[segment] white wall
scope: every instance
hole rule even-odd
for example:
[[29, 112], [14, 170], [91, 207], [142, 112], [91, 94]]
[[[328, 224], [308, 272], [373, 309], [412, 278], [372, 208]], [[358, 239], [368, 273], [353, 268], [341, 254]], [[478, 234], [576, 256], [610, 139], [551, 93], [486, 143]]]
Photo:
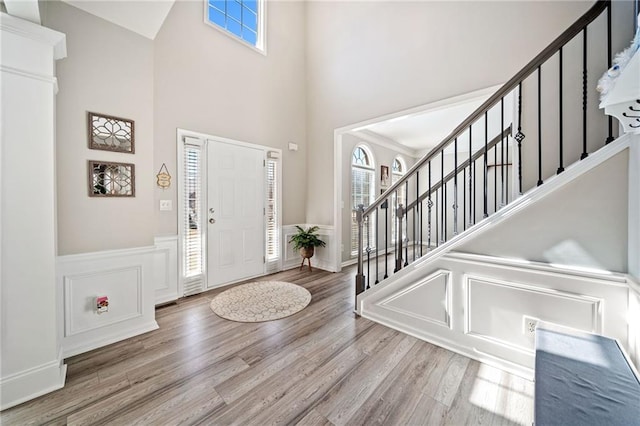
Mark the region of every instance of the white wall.
[[[58, 250], [61, 255], [153, 245], [153, 185], [155, 185], [153, 157], [154, 144], [153, 123], [153, 45], [152, 41], [59, 1], [43, 2], [43, 25], [67, 34], [68, 57], [57, 64], [60, 93], [57, 99], [57, 149], [56, 153], [58, 226]], [[135, 120], [135, 154], [116, 153], [89, 149], [87, 138], [87, 110]], [[87, 159], [96, 160], [135, 163], [136, 193], [134, 198], [92, 198], [88, 196]]]
[[308, 193], [315, 195], [307, 199], [307, 222], [331, 224], [333, 211], [332, 186], [326, 184], [326, 177], [333, 169], [333, 130], [349, 124], [490, 86], [507, 80], [584, 12], [593, 2], [310, 2], [307, 6], [307, 31], [309, 179]]
[[[154, 78], [155, 168], [159, 169], [162, 163], [166, 163], [172, 176], [176, 174], [176, 128], [180, 128], [276, 148], [283, 149], [283, 224], [300, 223], [305, 221], [305, 208], [307, 169], [305, 63], [305, 2], [267, 2], [267, 56], [263, 55], [243, 45], [203, 22], [202, 2], [188, 1], [175, 4], [155, 40], [155, 74]], [[174, 207], [174, 212], [156, 212], [156, 234], [177, 234], [177, 215]], [[155, 199], [171, 199], [177, 207], [177, 188], [174, 184], [169, 190], [155, 189]], [[300, 149], [296, 152], [287, 150], [288, 141], [297, 143]]]
[[494, 226], [491, 231], [483, 234], [458, 248], [459, 251], [550, 263], [623, 272], [627, 272], [628, 228], [628, 168], [629, 154], [626, 150], [535, 204]]

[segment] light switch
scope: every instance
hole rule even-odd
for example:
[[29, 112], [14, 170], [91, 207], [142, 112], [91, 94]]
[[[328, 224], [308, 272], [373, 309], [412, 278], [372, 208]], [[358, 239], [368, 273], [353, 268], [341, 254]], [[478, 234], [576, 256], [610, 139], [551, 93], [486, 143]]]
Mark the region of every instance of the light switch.
[[160, 200], [160, 210], [163, 211], [171, 211], [172, 209], [172, 200]]

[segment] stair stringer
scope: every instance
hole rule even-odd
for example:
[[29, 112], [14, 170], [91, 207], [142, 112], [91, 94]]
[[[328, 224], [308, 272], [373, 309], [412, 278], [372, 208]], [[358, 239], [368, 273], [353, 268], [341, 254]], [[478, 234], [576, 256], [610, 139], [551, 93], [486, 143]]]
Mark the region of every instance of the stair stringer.
[[[625, 275], [607, 272], [587, 272], [577, 269], [559, 269], [546, 264], [455, 253], [456, 248], [491, 229], [513, 215], [538, 202], [631, 146], [632, 135], [625, 135], [579, 162], [569, 167], [561, 174], [548, 179], [545, 184], [528, 192], [498, 212], [457, 236], [375, 287], [357, 297], [357, 311], [361, 316], [454, 351], [526, 377], [532, 377], [533, 357], [533, 342], [522, 340], [522, 314], [537, 318], [532, 312], [543, 312], [541, 319], [608, 335], [619, 339], [626, 347], [629, 340], [626, 319], [628, 309], [629, 285]], [[543, 306], [548, 303], [568, 315], [558, 315], [530, 307], [514, 316], [505, 314], [510, 327], [503, 327], [506, 339], [479, 332], [470, 318], [479, 313], [471, 311], [476, 305], [473, 292], [483, 286], [492, 291], [503, 288], [506, 299], [516, 294], [530, 296]], [[418, 312], [419, 300], [432, 299], [434, 295], [445, 296], [440, 302], [442, 310], [435, 310], [432, 302], [429, 312]], [[479, 274], [469, 273], [469, 262], [494, 269]], [[493, 314], [508, 313], [509, 306], [492, 306]]]

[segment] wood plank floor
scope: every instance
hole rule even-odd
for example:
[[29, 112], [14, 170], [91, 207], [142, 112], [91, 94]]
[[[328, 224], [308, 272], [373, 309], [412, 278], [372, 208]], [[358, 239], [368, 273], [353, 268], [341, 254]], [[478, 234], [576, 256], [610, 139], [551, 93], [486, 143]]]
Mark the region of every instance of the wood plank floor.
[[209, 308], [210, 300], [224, 288], [183, 299], [176, 304], [158, 309], [156, 313], [159, 330], [68, 359], [68, 374], [65, 388], [0, 413], [0, 422], [4, 425], [45, 424], [94, 425], [163, 425], [186, 424], [221, 425], [235, 424], [258, 425], [283, 424], [318, 425], [531, 425], [533, 413], [533, 383], [356, 316], [352, 311], [354, 304], [353, 267], [338, 274], [315, 270], [311, 273], [306, 268], [274, 274], [268, 279], [288, 281], [304, 286], [312, 293], [312, 302], [305, 310], [291, 317], [264, 323], [237, 323], [218, 318]]

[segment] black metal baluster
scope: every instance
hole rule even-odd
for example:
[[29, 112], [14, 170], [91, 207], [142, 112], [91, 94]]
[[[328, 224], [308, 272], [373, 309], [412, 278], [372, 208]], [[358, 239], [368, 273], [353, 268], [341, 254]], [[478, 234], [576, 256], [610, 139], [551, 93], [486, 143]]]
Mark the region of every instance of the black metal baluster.
[[440, 242], [439, 235], [439, 203], [440, 193], [441, 195], [440, 188], [437, 193], [436, 191], [435, 198], [435, 241], [436, 247], [438, 247]]
[[463, 174], [462, 178], [463, 186], [463, 231], [466, 230], [467, 223], [466, 220], [466, 191], [465, 187], [466, 183], [466, 168], [463, 168], [462, 172]]
[[[375, 250], [376, 248], [375, 259], [375, 276], [376, 278], [374, 284], [378, 284], [379, 282], [379, 265], [378, 267], [379, 261], [378, 251], [379, 247], [379, 233], [376, 228], [375, 239], [376, 243]], [[379, 222], [378, 207], [376, 207], [375, 214], [375, 223], [377, 229], [378, 227]]]
[[542, 121], [541, 112], [542, 104], [541, 89], [542, 91], [541, 82], [541, 68], [542, 67], [538, 66], [538, 179], [537, 186], [543, 185], [542, 174]]
[[[408, 201], [409, 191], [408, 181], [409, 180], [405, 181], [405, 205], [404, 210], [405, 222], [405, 226], [407, 230], [407, 240], [408, 240]], [[407, 241], [406, 240], [405, 249], [405, 261], [404, 266], [408, 266], [408, 241]]]
[[523, 193], [522, 174], [522, 142], [526, 137], [522, 130], [522, 82], [520, 82], [518, 86], [518, 127], [516, 135], [514, 137], [518, 144], [518, 190], [521, 195]]
[[419, 257], [422, 257], [423, 253], [423, 210], [422, 201], [420, 200], [419, 185], [419, 169], [416, 172], [416, 202], [419, 207], [418, 232], [419, 246], [420, 252]]
[[583, 151], [580, 158], [581, 160], [588, 157], [587, 146], [587, 94], [588, 96], [587, 87], [588, 82], [587, 73], [587, 27], [585, 27], [583, 31], [583, 127]]
[[473, 154], [472, 145], [472, 124], [469, 127], [469, 175], [468, 179], [469, 189], [469, 219], [468, 223], [470, 228], [474, 223], [475, 221], [473, 217], [473, 205], [475, 197], [472, 191], [473, 189], [473, 185], [472, 183], [474, 174], [472, 159]]
[[457, 136], [454, 140], [454, 203], [453, 207], [454, 211], [453, 220], [453, 234], [455, 237], [458, 233], [458, 200], [457, 175], [458, 175], [457, 161], [458, 155], [457, 140]]
[[559, 50], [559, 166], [557, 170], [557, 174], [561, 174], [564, 170], [563, 163], [563, 51], [562, 46]]
[[428, 241], [427, 250], [430, 251], [431, 249], [431, 235], [432, 215], [432, 211], [433, 203], [431, 197], [432, 182], [431, 179], [431, 163], [429, 160], [428, 165], [428, 203], [427, 201], [428, 210], [427, 236]]
[[487, 148], [488, 140], [488, 111], [486, 111], [484, 115], [485, 121], [485, 133], [484, 154], [483, 167], [484, 165], [483, 176], [483, 218], [488, 218], [488, 152]]
[[[612, 3], [610, 0], [607, 5], [607, 69], [611, 68], [612, 64]], [[613, 117], [609, 115], [608, 118], [608, 136], [605, 141], [605, 144], [608, 144], [614, 140], [613, 135]], [[638, 15], [637, 10], [635, 10], [634, 19], [635, 24], [637, 25], [637, 19]], [[636, 9], [637, 5], [637, 0], [633, 8]]]
[[424, 256], [423, 255], [423, 249], [424, 243], [423, 236], [424, 216], [423, 205], [422, 201], [419, 202], [420, 206], [420, 210], [419, 229], [419, 237], [420, 241], [419, 245], [420, 251], [420, 257]]
[[441, 237], [441, 243], [444, 243], [446, 240], [446, 227], [447, 221], [446, 206], [447, 202], [446, 193], [446, 187], [444, 181], [444, 151], [441, 151], [441, 183], [440, 187], [441, 195], [441, 209], [442, 215], [441, 224], [442, 228]]
[[[501, 164], [500, 168], [501, 180], [501, 198], [500, 209], [506, 205], [505, 196], [506, 191], [505, 186], [505, 178], [504, 173], [505, 169], [504, 142], [505, 137], [504, 132], [504, 96], [501, 100], [501, 123], [500, 130], [501, 134], [500, 151], [500, 162]], [[497, 169], [496, 174], [497, 176]]]
[[494, 154], [494, 164], [493, 168], [494, 172], [494, 213], [498, 211], [498, 204], [497, 187], [498, 163], [498, 144], [496, 143], [493, 148]]
[[388, 228], [388, 215], [389, 197], [382, 203], [381, 208], [385, 209], [385, 254], [384, 259], [385, 269], [385, 273], [383, 279], [388, 279], [388, 241], [389, 237]]
[[[413, 260], [416, 260], [417, 251], [416, 246], [417, 240], [416, 236], [417, 228], [420, 222], [419, 218], [421, 215], [420, 208], [421, 206], [419, 202], [419, 170], [416, 170], [416, 202], [414, 213], [414, 222], [413, 237], [414, 241], [413, 246]], [[420, 239], [420, 247], [422, 243]], [[419, 232], [418, 237], [419, 239]]]
[[366, 290], [370, 289], [370, 255], [371, 251], [370, 244], [370, 235], [371, 231], [370, 224], [370, 216], [367, 216], [365, 220], [366, 221], [367, 233], [367, 245], [366, 249], [367, 255], [367, 273], [366, 280], [367, 278], [367, 283]]

